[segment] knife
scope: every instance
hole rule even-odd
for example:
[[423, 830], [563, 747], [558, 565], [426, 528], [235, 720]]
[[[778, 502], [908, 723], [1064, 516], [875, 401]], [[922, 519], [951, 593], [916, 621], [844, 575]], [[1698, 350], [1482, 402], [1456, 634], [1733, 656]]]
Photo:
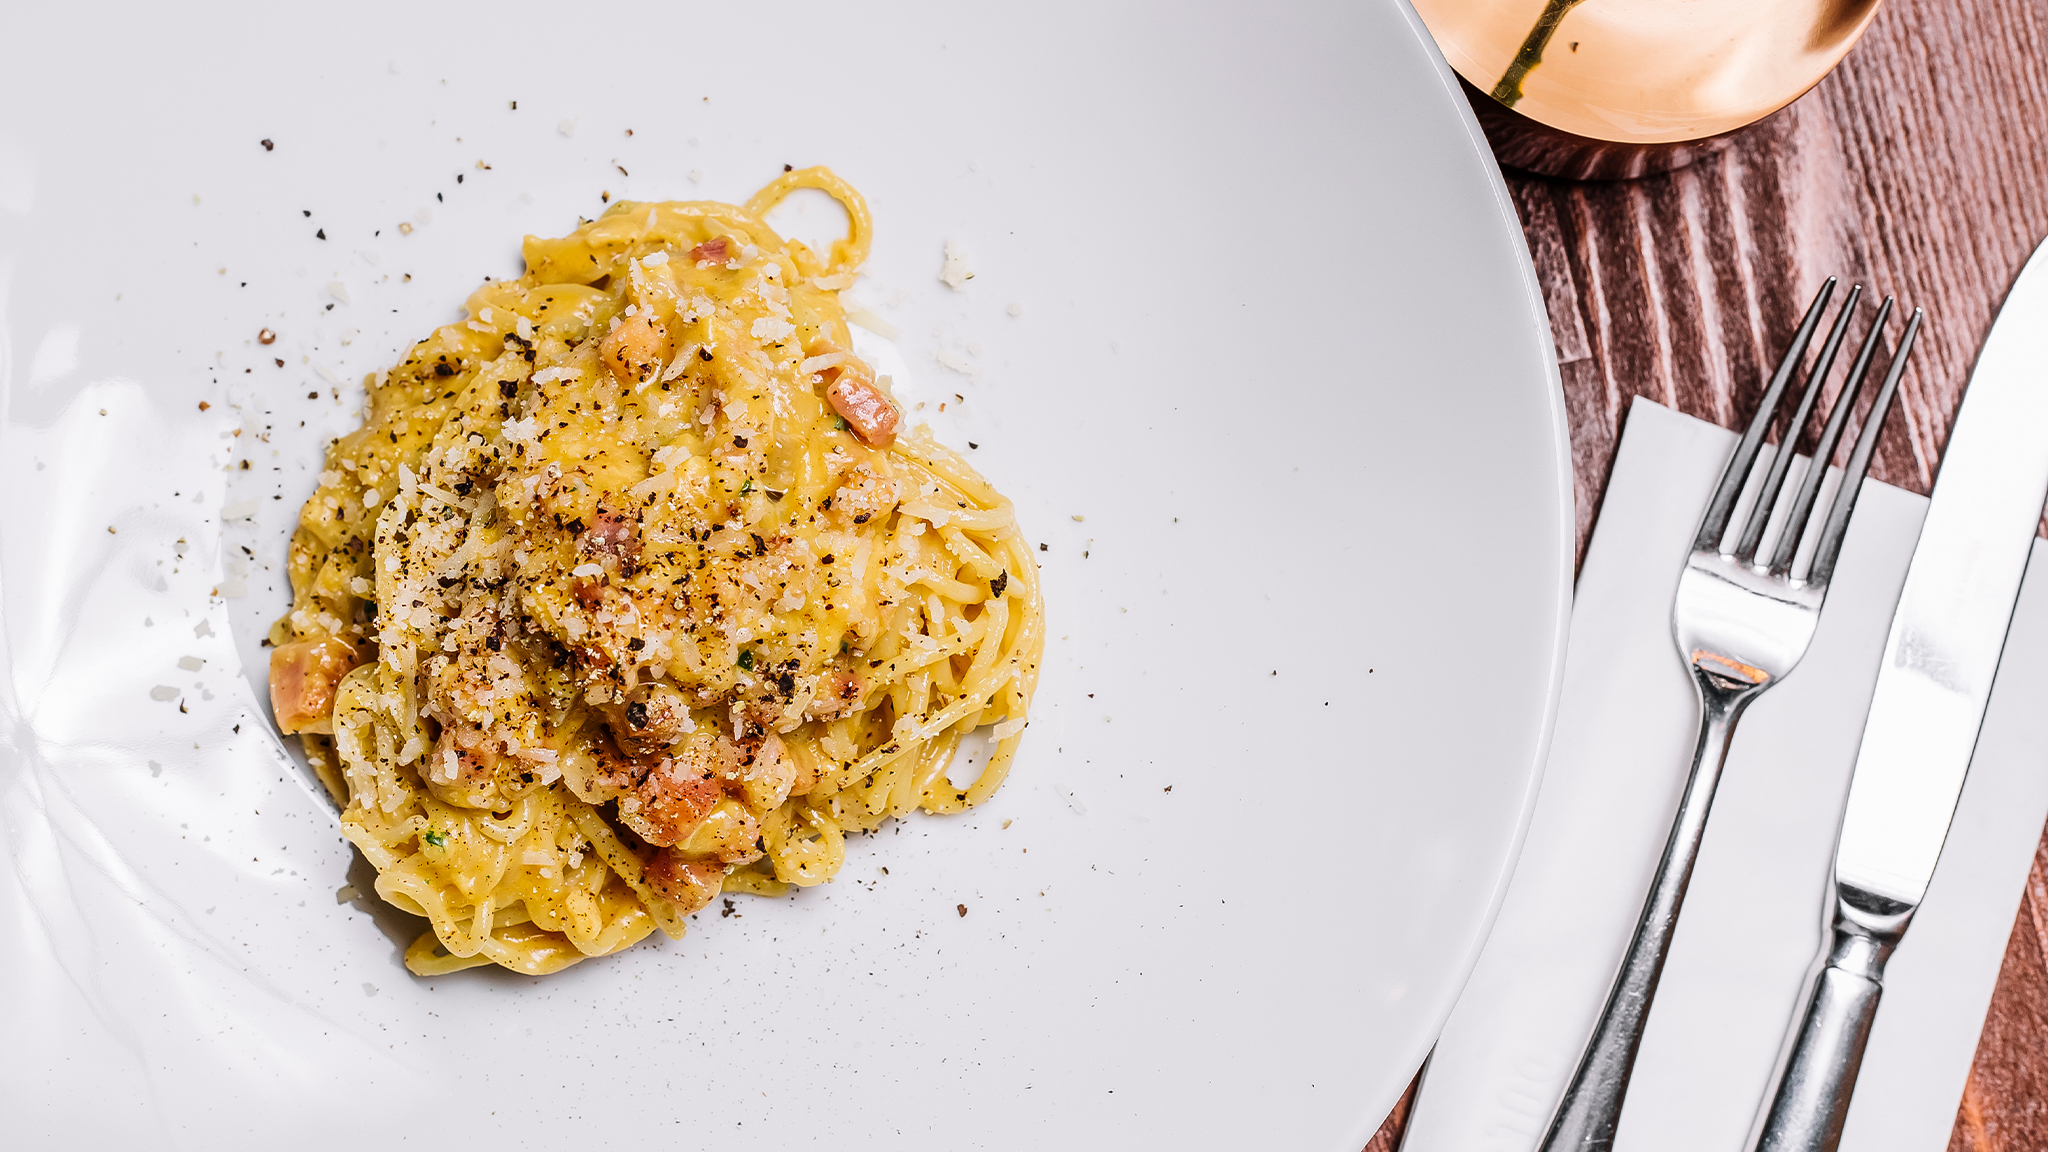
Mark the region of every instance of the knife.
[[1882, 989], [1883, 969], [1927, 891], [1962, 788], [2048, 490], [2048, 240], [2036, 248], [2004, 302], [1975, 366], [1947, 446], [1888, 636], [1850, 787], [1835, 864], [1831, 943], [1785, 1054], [1783, 1069], [1756, 1130], [1755, 1152], [1836, 1152]]

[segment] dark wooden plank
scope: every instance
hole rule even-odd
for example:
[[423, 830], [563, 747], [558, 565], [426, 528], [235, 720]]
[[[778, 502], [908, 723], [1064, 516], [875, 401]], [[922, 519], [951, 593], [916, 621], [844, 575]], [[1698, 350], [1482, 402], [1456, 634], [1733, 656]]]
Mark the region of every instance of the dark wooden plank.
[[[1639, 394], [1731, 428], [1753, 411], [1762, 383], [1817, 285], [1830, 273], [1869, 286], [1866, 316], [1887, 292], [1928, 311], [1928, 321], [1871, 471], [1880, 479], [1926, 493], [1970, 368], [2011, 279], [2048, 228], [2048, 0], [1890, 0], [1845, 64], [1806, 97], [1685, 170], [1630, 182], [1576, 183], [1508, 173], [1558, 347], [1573, 448], [1580, 555], [1597, 513], [1628, 399]], [[2048, 1147], [2048, 842], [2043, 842], [2010, 943], [1950, 1147], [1958, 1152], [2037, 1152]], [[1406, 1114], [1406, 1097], [1370, 1148], [1391, 1152]]]
[[2048, 1148], [2048, 1062], [2040, 1044], [2048, 1031], [2048, 963], [2044, 963], [2044, 947], [2048, 947], [2048, 843], [2038, 849], [2026, 896], [2005, 954], [1997, 998], [1987, 1020], [1949, 1146], [1950, 1152], [2015, 1152]]
[[1373, 1138], [1368, 1143], [1362, 1152], [1397, 1152], [1407, 1117], [1414, 1101], [1420, 1080], [1419, 1072]]

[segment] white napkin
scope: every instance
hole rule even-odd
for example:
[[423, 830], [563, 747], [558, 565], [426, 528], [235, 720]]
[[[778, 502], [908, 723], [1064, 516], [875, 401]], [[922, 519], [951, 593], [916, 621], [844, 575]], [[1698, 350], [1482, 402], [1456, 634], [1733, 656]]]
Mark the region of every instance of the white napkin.
[[[1402, 1152], [1527, 1152], [1535, 1147], [1599, 1012], [1662, 849], [1690, 760], [1696, 725], [1693, 693], [1670, 636], [1671, 606], [1683, 556], [1735, 435], [1637, 398], [1577, 586], [1565, 680], [1551, 753], [1525, 847], [1494, 930], [1430, 1060]], [[1749, 709], [1736, 734], [1641, 1050], [1616, 1143], [1617, 1152], [1742, 1152], [1823, 942], [1835, 839], [1884, 641], [1927, 500], [1884, 484], [1866, 482], [1812, 648], [1796, 670]], [[1938, 1152], [1946, 1146], [2048, 805], [2048, 560], [2038, 540], [1965, 789], [1929, 893], [1893, 959], [1843, 1139], [1844, 1152]]]

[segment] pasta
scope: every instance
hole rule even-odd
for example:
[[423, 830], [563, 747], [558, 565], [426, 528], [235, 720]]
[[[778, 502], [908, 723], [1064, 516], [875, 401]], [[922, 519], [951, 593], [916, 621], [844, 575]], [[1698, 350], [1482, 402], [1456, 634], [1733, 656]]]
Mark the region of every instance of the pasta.
[[[861, 197], [826, 168], [787, 172], [741, 207], [712, 202], [621, 203], [562, 239], [526, 238], [524, 276], [477, 289], [463, 321], [441, 327], [371, 382], [364, 427], [334, 442], [290, 547], [293, 607], [272, 629], [272, 706], [342, 808], [341, 828], [376, 869], [379, 895], [430, 922], [405, 959], [422, 976], [488, 963], [538, 975], [627, 947], [657, 929], [679, 938], [686, 917], [724, 891], [772, 895], [830, 880], [843, 864], [846, 837], [917, 809], [950, 814], [982, 802], [1002, 784], [1025, 724], [1044, 639], [1035, 563], [1005, 498], [921, 426], [905, 429], [888, 385], [855, 356], [838, 296], [866, 258], [872, 225]], [[793, 188], [821, 188], [846, 206], [850, 230], [823, 255], [776, 235], [761, 218]], [[948, 770], [965, 739], [987, 726], [988, 754], [976, 779], [956, 787]]]

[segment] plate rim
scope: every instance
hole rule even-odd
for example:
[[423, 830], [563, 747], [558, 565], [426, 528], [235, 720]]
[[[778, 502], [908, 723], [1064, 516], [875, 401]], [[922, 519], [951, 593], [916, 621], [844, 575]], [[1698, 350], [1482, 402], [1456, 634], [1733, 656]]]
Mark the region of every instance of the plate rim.
[[1484, 173], [1488, 191], [1513, 254], [1528, 324], [1539, 346], [1555, 467], [1551, 495], [1558, 513], [1555, 567], [1557, 593], [1550, 623], [1551, 660], [1538, 734], [1532, 749], [1511, 841], [1494, 878], [1477, 934], [1458, 963], [1454, 989], [1433, 1016], [1426, 1043], [1409, 1061], [1416, 1071], [1388, 1105], [1382, 1128], [1401, 1097], [1425, 1075], [1429, 1056], [1473, 972], [1499, 914], [1525, 842], [1547, 764], [1563, 682], [1575, 577], [1575, 473], [1561, 375], [1547, 309], [1522, 225], [1498, 162], [1450, 64], [1409, 0], [1393, 0], [1427, 58], [1441, 90], [1464, 133], [1464, 144]]

